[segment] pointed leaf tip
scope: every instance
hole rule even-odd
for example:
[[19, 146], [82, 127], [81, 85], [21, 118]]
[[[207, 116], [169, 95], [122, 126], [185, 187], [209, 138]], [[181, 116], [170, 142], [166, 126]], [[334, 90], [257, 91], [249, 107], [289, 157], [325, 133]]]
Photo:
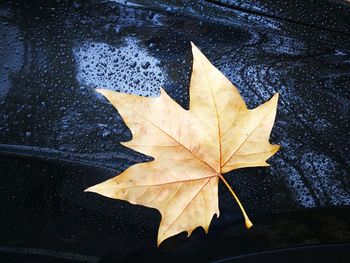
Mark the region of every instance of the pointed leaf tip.
[[274, 99], [278, 101], [280, 94], [281, 93], [277, 92], [273, 95], [272, 99]]
[[85, 188], [84, 192], [92, 192], [91, 189], [91, 187], [90, 187], [86, 189]]
[[84, 190], [84, 192], [96, 192], [95, 187], [97, 186], [95, 185], [90, 187], [89, 187]]
[[96, 89], [95, 90], [95, 91], [103, 95], [105, 95], [105, 93], [109, 90], [98, 88]]
[[201, 52], [197, 46], [192, 42], [191, 41], [192, 54], [194, 54], [196, 52], [202, 53]]

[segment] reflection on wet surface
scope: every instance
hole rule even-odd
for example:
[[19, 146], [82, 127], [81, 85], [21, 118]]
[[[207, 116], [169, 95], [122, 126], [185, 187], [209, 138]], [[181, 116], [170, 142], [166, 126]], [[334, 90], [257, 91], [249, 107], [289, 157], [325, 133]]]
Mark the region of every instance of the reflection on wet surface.
[[86, 43], [79, 47], [73, 51], [76, 59], [77, 67], [77, 78], [80, 84], [93, 87], [104, 88], [126, 93], [131, 93], [143, 96], [157, 96], [159, 92], [159, 88], [166, 83], [164, 79], [162, 71], [160, 68], [160, 61], [150, 56], [144, 48], [138, 45], [138, 40], [135, 38], [125, 38], [121, 47], [108, 46], [106, 43]]
[[[80, 162], [108, 168], [109, 172], [89, 173], [89, 177], [81, 173], [71, 174], [64, 169], [45, 171], [34, 165], [41, 174], [43, 197], [57, 191], [57, 198], [47, 200], [48, 204], [63, 202], [61, 216], [65, 219], [65, 212], [77, 210], [86, 212], [91, 223], [111, 218], [109, 231], [119, 232], [126, 243], [131, 216], [136, 230], [132, 234], [145, 240], [125, 253], [153, 245], [159, 220], [157, 212], [83, 193], [83, 187], [95, 184], [122, 171], [132, 164], [150, 159], [121, 146], [118, 142], [129, 140], [132, 136], [116, 110], [101, 96], [94, 92], [94, 88], [99, 87], [146, 96], [157, 96], [161, 85], [183, 108], [188, 108], [188, 89], [191, 66], [190, 40], [194, 42], [208, 57], [238, 88], [250, 108], [256, 107], [277, 92], [281, 94], [276, 122], [272, 135], [272, 142], [281, 144], [282, 150], [271, 159], [269, 168], [252, 168], [233, 171], [225, 176], [238, 194], [253, 219], [288, 211], [299, 211], [306, 208], [337, 207], [350, 205], [349, 158], [349, 132], [350, 36], [341, 22], [348, 26], [350, 16], [345, 16], [350, 9], [343, 4], [332, 8], [342, 10], [337, 18], [333, 17], [336, 28], [326, 21], [309, 22], [310, 10], [293, 18], [279, 19], [284, 14], [266, 1], [256, 5], [248, 1], [203, 1], [182, 7], [171, 1], [108, 1], [101, 3], [93, 1], [55, 2], [37, 1], [21, 3], [7, 1], [0, 3], [0, 67], [0, 151], [3, 155], [30, 156], [42, 159]], [[212, 234], [222, 233], [217, 229], [235, 226], [243, 227], [239, 210], [224, 189], [220, 188], [220, 218], [213, 221]], [[2, 189], [1, 199], [7, 200], [12, 183], [27, 182], [24, 187], [11, 189], [12, 196], [30, 196], [37, 186], [30, 186], [30, 176], [12, 178], [5, 161], [0, 168], [9, 175], [0, 178], [7, 187]], [[41, 197], [32, 201], [32, 208], [40, 215]], [[231, 7], [240, 3], [244, 9], [254, 9], [252, 13]], [[4, 201], [4, 211], [12, 211], [13, 205]], [[56, 218], [46, 233], [54, 231]]]
[[10, 87], [11, 87], [10, 78], [11, 73], [18, 71], [23, 65], [23, 56], [24, 48], [21, 39], [19, 30], [14, 26], [6, 22], [0, 23], [1, 41], [1, 49], [0, 66], [1, 64], [0, 71], [1, 79], [0, 98], [6, 95]]

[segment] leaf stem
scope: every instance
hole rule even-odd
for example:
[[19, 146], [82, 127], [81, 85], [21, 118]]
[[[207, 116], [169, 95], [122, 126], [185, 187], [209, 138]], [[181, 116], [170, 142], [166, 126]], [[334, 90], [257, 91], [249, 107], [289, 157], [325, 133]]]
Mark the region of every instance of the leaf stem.
[[220, 173], [219, 176], [221, 180], [222, 180], [233, 196], [237, 202], [243, 214], [245, 220], [245, 224], [247, 228], [248, 229], [253, 226], [253, 225], [245, 211], [242, 205], [237, 196], [234, 192], [231, 187], [225, 179]]

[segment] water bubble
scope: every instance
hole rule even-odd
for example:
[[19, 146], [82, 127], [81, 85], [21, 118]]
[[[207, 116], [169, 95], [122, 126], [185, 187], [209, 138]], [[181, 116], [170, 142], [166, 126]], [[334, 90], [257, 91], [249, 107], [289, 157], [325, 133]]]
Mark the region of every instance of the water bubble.
[[141, 65], [142, 68], [145, 69], [149, 68], [150, 64], [149, 62], [143, 62]]
[[150, 55], [144, 47], [142, 47], [138, 40], [130, 37], [124, 39], [124, 43], [120, 46], [114, 46], [103, 43], [86, 43], [74, 49], [74, 55], [77, 63], [78, 71], [77, 78], [80, 84], [96, 87], [97, 86], [118, 91], [138, 94], [148, 96], [157, 96], [160, 88], [163, 84], [165, 77], [163, 72], [159, 67], [163, 63]]

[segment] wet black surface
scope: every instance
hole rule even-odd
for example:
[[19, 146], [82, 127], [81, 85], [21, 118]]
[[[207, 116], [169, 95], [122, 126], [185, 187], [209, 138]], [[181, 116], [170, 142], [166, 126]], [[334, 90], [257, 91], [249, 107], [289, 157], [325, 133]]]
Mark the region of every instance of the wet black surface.
[[[214, 221], [207, 236], [202, 229], [195, 230], [190, 239], [185, 234], [166, 240], [160, 248], [156, 247], [156, 236], [160, 214], [155, 210], [139, 206], [132, 206], [125, 202], [112, 200], [94, 195], [85, 195], [81, 192], [91, 184], [112, 176], [116, 172], [85, 164], [68, 163], [64, 160], [47, 160], [24, 157], [17, 157], [13, 154], [7, 154], [0, 159], [0, 166], [4, 175], [0, 178], [1, 194], [2, 209], [0, 216], [2, 224], [0, 226], [1, 238], [0, 255], [2, 259], [14, 258], [14, 262], [22, 262], [27, 256], [36, 260], [32, 262], [47, 262], [48, 259], [53, 260], [99, 262], [205, 262], [282, 247], [350, 242], [350, 210], [346, 207], [322, 209], [312, 209], [296, 212], [256, 215], [254, 219], [255, 226], [250, 230], [245, 229], [242, 222], [222, 216]], [[225, 195], [225, 188], [220, 186], [221, 198], [229, 199], [229, 195]], [[232, 205], [224, 212], [232, 214]]]
[[[91, 256], [88, 260], [102, 258], [107, 261], [132, 259], [214, 260], [259, 250], [308, 243], [350, 242], [349, 211], [347, 207], [350, 203], [349, 162], [350, 12], [350, 5], [342, 1], [295, 2], [293, 6], [285, 3], [272, 4], [272, 1], [202, 1], [190, 3], [179, 1], [136, 1], [30, 1], [22, 2], [4, 1], [0, 3], [0, 154], [0, 201], [2, 206], [0, 221], [0, 247], [38, 248], [73, 253]], [[280, 152], [270, 160], [271, 167], [243, 169], [231, 172], [225, 176], [241, 199], [255, 223], [253, 230], [245, 231], [240, 212], [227, 191], [220, 185], [220, 218], [214, 220], [208, 236], [199, 228], [189, 240], [182, 235], [165, 242], [160, 249], [156, 249], [156, 235], [160, 216], [157, 211], [82, 192], [87, 187], [111, 177], [135, 163], [147, 160], [147, 157], [123, 147], [117, 142], [129, 140], [132, 136], [118, 114], [103, 98], [94, 92], [95, 86], [146, 96], [157, 96], [161, 85], [183, 107], [188, 108], [188, 89], [191, 66], [190, 40], [194, 42], [223, 73], [237, 86], [249, 107], [257, 106], [279, 91], [281, 95], [276, 121], [271, 141], [282, 145]], [[320, 230], [326, 225], [330, 227], [329, 232]]]
[[292, 263], [296, 262], [303, 263], [313, 262], [326, 263], [335, 262], [340, 263], [349, 261], [347, 260], [349, 245], [336, 244], [336, 245], [309, 246], [269, 251], [262, 253], [256, 253], [248, 255], [229, 258], [223, 260], [215, 261], [215, 263], [244, 263], [267, 262], [277, 262]]

